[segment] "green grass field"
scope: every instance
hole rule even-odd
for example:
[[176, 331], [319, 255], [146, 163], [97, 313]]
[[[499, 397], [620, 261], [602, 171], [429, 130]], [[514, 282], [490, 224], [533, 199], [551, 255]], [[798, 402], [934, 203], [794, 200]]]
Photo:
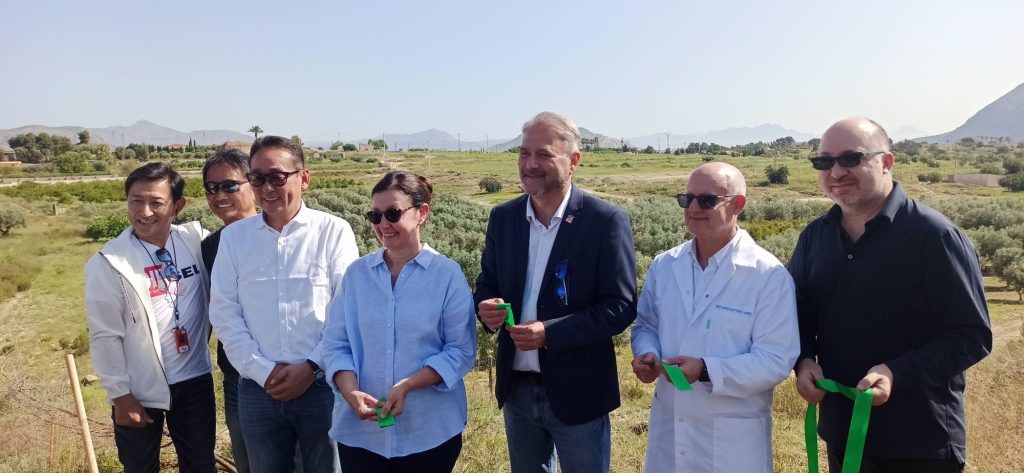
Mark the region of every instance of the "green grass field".
[[[0, 263], [17, 264], [28, 276], [30, 286], [7, 298], [0, 293], [0, 410], [0, 473], [34, 471], [73, 472], [85, 471], [77, 425], [63, 362], [65, 352], [77, 352], [79, 376], [91, 373], [86, 334], [82, 266], [102, 246], [81, 236], [91, 218], [124, 211], [121, 202], [84, 203], [64, 198], [59, 215], [51, 215], [51, 200], [17, 198], [0, 195], [0, 206], [15, 204], [28, 208], [32, 214], [26, 228], [15, 228], [10, 236], [0, 239]], [[985, 285], [997, 342], [994, 354], [969, 371], [967, 394], [969, 442], [969, 472], [1024, 472], [1024, 394], [1024, 316], [1017, 295], [996, 278], [987, 276]], [[312, 162], [313, 179], [346, 178], [367, 188], [391, 168], [409, 169], [430, 176], [436, 188], [486, 208], [519, 194], [515, 153], [441, 153], [433, 152], [359, 156], [360, 161]], [[587, 190], [622, 203], [651, 195], [667, 197], [683, 191], [689, 171], [702, 161], [697, 155], [586, 153], [573, 181]], [[470, 410], [464, 448], [457, 467], [458, 472], [509, 471], [501, 417], [488, 386], [488, 373], [483, 369], [467, 376]], [[646, 442], [646, 422], [653, 387], [639, 383], [630, 372], [628, 345], [619, 350], [619, 373], [623, 406], [612, 414], [614, 472], [641, 472]], [[801, 157], [715, 157], [738, 166], [747, 177], [751, 201], [769, 198], [820, 201], [815, 172]], [[788, 380], [776, 389], [773, 411], [776, 472], [805, 472], [802, 422], [805, 406]], [[975, 170], [942, 160], [938, 169], [920, 163], [898, 164], [894, 172], [911, 196], [933, 200], [965, 198], [1021, 200], [1022, 195], [1008, 193], [999, 188], [977, 188], [945, 183], [927, 184], [917, 182], [917, 174], [935, 171], [945, 174]], [[109, 406], [98, 383], [82, 387], [103, 471], [120, 471], [113, 446]], [[790, 168], [789, 185], [767, 186], [764, 168], [770, 164], [785, 164]], [[502, 192], [484, 195], [476, 184], [484, 176], [496, 176], [505, 184]], [[217, 451], [228, 458], [227, 432], [219, 418]], [[175, 471], [169, 447], [164, 456], [166, 471]], [[188, 206], [204, 208], [204, 199], [192, 199]], [[681, 209], [662, 218], [682, 220]], [[685, 236], [681, 232], [671, 245], [680, 243]]]

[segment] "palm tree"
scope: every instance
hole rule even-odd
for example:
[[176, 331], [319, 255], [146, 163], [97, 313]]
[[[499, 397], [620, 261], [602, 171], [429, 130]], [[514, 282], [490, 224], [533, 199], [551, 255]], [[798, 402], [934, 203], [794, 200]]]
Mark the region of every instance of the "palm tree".
[[247, 132], [252, 133], [253, 133], [255, 138], [258, 139], [259, 134], [264, 132], [264, 131], [260, 126], [256, 125], [255, 125], [248, 129]]

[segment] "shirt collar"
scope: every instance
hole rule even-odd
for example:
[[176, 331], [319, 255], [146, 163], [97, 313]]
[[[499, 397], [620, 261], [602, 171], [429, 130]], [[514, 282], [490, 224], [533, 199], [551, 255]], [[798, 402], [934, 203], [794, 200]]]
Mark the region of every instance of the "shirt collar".
[[[745, 232], [741, 229], [737, 228], [737, 231], [733, 238], [722, 248], [709, 258], [709, 268], [713, 262], [715, 266], [720, 266], [729, 258], [731, 258], [738, 241]], [[690, 258], [695, 264], [698, 263], [696, 252], [696, 240], [691, 240], [691, 244], [687, 246], [685, 252], [690, 254]]]
[[[426, 243], [422, 243], [421, 251], [410, 261], [410, 263], [414, 262], [424, 269], [428, 269], [431, 263], [439, 253]], [[370, 267], [375, 267], [379, 265], [385, 264], [384, 256], [385, 248], [381, 247], [375, 252], [368, 256], [368, 262]]]
[[[282, 233], [288, 228], [294, 226], [303, 226], [311, 222], [313, 217], [309, 208], [305, 204], [303, 200], [300, 204], [300, 208], [297, 214], [288, 222], [282, 227]], [[266, 216], [264, 212], [259, 212], [257, 216], [259, 220], [259, 226], [262, 228], [271, 228], [266, 221]]]
[[[908, 199], [907, 195], [898, 181], [893, 181], [893, 188], [880, 209], [878, 213], [867, 222], [868, 223], [885, 221], [891, 223], [900, 209], [905, 206]], [[826, 215], [827, 221], [837, 224], [841, 224], [842, 214], [842, 210], [838, 204], [834, 204], [829, 210]]]
[[[553, 224], [561, 220], [568, 205], [569, 200], [572, 193], [572, 187], [570, 186], [569, 192], [567, 192], [552, 218], [551, 224]], [[526, 203], [526, 218], [528, 222], [532, 223], [536, 221], [536, 216], [531, 204], [531, 200], [528, 196]]]

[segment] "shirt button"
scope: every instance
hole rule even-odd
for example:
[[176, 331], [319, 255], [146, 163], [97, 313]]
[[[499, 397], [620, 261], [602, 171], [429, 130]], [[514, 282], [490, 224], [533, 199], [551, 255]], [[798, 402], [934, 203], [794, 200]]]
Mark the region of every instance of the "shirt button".
[[847, 257], [847, 258], [851, 260], [853, 259], [853, 255], [852, 254], [848, 254]]
[[682, 418], [678, 418], [679, 423], [680, 422], [684, 422], [684, 419]]
[[392, 326], [391, 322], [390, 324], [389, 322], [387, 325], [387, 328], [391, 328]]

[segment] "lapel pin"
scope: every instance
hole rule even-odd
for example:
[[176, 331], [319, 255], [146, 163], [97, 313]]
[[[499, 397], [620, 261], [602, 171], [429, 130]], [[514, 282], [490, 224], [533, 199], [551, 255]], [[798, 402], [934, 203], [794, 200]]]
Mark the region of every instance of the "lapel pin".
[[565, 218], [565, 222], [569, 224], [571, 224], [572, 223], [574, 219], [574, 215], [572, 213]]

